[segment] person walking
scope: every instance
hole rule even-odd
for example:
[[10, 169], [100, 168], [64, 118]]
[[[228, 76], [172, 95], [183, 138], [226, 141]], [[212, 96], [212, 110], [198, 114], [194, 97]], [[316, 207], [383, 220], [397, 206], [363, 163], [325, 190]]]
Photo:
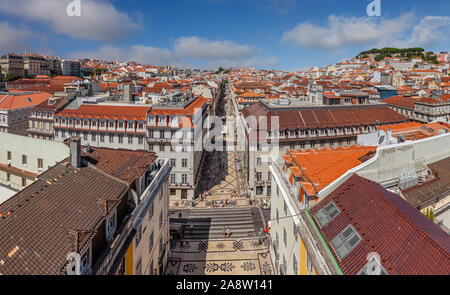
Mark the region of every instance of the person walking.
[[231, 236], [231, 231], [229, 227], [227, 227], [226, 231], [226, 235], [229, 239]]
[[263, 232], [263, 228], [261, 228], [258, 234], [259, 240], [259, 244], [260, 246], [263, 242], [263, 238], [264, 236]]
[[227, 229], [224, 225], [223, 229], [223, 233], [225, 239], [227, 236]]

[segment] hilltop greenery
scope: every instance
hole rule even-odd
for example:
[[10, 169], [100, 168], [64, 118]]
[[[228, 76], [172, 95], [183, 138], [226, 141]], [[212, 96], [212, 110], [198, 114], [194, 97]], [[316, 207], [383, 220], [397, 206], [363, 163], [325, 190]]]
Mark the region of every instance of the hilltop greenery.
[[219, 73], [228, 74], [231, 72], [229, 69], [223, 69], [222, 67], [218, 67], [220, 68], [214, 73], [216, 74], [221, 74]]
[[398, 57], [403, 58], [409, 61], [413, 58], [419, 57], [426, 61], [431, 62], [436, 64], [438, 63], [436, 55], [430, 52], [425, 53], [425, 51], [422, 47], [406, 48], [402, 49], [398, 48], [393, 48], [388, 47], [380, 49], [375, 48], [359, 53], [357, 57], [362, 58], [368, 58], [370, 54], [376, 54], [375, 59], [376, 61], [380, 61], [387, 57], [391, 57], [395, 56]]
[[381, 49], [374, 48], [370, 50], [361, 52], [358, 56], [372, 54], [397, 54], [406, 53], [404, 54], [411, 53], [422, 53], [425, 51], [424, 49], [419, 47], [402, 49], [386, 47]]

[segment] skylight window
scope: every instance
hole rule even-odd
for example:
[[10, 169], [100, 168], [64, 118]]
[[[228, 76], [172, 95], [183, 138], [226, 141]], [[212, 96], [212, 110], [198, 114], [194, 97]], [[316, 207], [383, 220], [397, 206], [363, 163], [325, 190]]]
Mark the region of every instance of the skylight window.
[[329, 204], [320, 210], [319, 211], [315, 216], [317, 222], [319, 223], [320, 227], [323, 227], [336, 217], [339, 213], [340, 212], [336, 205], [335, 206], [334, 202], [330, 202], [330, 204]]
[[347, 256], [362, 240], [360, 236], [353, 227], [350, 225], [347, 227], [331, 241], [331, 245], [339, 258], [341, 260]]

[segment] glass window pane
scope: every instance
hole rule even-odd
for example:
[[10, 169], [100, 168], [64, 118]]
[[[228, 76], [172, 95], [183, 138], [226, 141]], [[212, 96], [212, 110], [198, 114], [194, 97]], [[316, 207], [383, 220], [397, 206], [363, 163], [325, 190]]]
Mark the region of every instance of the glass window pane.
[[352, 248], [356, 246], [356, 245], [360, 240], [360, 238], [356, 235], [354, 235], [348, 242], [348, 243]]
[[345, 238], [348, 238], [354, 231], [351, 227], [347, 227], [349, 228], [346, 228], [342, 234]]
[[327, 212], [331, 211], [334, 207], [335, 208], [333, 203], [330, 203], [330, 204], [324, 207]]
[[349, 252], [346, 246], [344, 245], [342, 245], [342, 246], [336, 249], [336, 252], [340, 259], [341, 259], [346, 256]]
[[321, 218], [325, 215], [323, 211], [324, 210], [320, 210], [316, 215], [316, 219], [320, 219]]
[[337, 209], [335, 209], [329, 213], [329, 215], [331, 219], [335, 217], [339, 212]]
[[332, 246], [335, 248], [339, 247], [343, 242], [342, 238], [338, 235], [338, 236], [334, 238], [331, 242]]
[[322, 228], [328, 221], [328, 219], [326, 217], [318, 219], [319, 224]]

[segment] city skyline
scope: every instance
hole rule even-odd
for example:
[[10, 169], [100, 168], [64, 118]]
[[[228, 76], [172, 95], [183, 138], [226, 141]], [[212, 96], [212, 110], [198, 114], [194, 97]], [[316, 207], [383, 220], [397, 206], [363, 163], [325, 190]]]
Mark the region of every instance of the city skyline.
[[423, 47], [427, 50], [438, 52], [448, 49], [449, 41], [446, 32], [450, 27], [450, 17], [441, 14], [449, 4], [441, 1], [430, 1], [425, 4], [418, 1], [390, 1], [389, 5], [381, 0], [381, 17], [368, 16], [366, 10], [371, 1], [317, 1], [313, 2], [289, 0], [256, 0], [243, 3], [232, 0], [204, 0], [191, 2], [151, 3], [136, 1], [104, 1], [80, 0], [81, 16], [67, 16], [67, 7], [74, 1], [46, 1], [22, 0], [0, 7], [0, 27], [3, 33], [0, 42], [2, 51], [21, 53], [26, 51], [70, 58], [99, 58], [108, 60], [131, 61], [152, 65], [172, 64], [184, 68], [214, 69], [218, 67], [251, 67], [292, 71], [333, 64], [345, 59], [354, 57], [361, 51], [376, 47]]

